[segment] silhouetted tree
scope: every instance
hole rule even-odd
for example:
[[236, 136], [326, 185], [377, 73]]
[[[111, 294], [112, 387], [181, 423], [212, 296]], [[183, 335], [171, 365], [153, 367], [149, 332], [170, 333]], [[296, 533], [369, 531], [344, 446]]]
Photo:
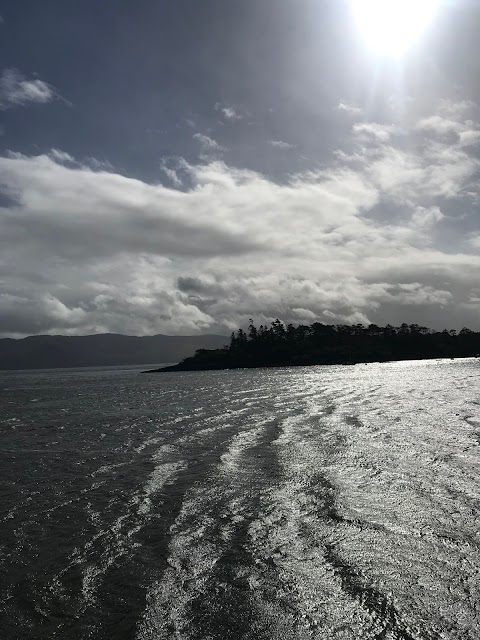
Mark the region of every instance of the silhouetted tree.
[[216, 350], [201, 350], [193, 357], [186, 360], [175, 368], [198, 369], [283, 365], [330, 364], [442, 357], [473, 356], [480, 353], [480, 334], [465, 327], [458, 333], [454, 330], [435, 331], [415, 324], [403, 324], [397, 328], [390, 325], [383, 327], [373, 324], [366, 327], [361, 324], [349, 325], [327, 325], [316, 322], [312, 326], [285, 324], [278, 318], [269, 327], [262, 325], [257, 329], [251, 319], [246, 333], [242, 328], [231, 334], [229, 347]]

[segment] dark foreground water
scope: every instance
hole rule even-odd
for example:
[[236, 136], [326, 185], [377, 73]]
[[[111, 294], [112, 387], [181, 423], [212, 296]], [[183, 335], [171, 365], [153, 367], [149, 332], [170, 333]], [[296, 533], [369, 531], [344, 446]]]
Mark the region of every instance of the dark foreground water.
[[348, 366], [143, 375], [134, 370], [76, 370], [0, 373], [0, 580], [2, 604], [0, 631], [1, 640], [107, 638], [147, 640], [162, 639], [419, 639], [480, 639], [480, 362], [474, 359]]

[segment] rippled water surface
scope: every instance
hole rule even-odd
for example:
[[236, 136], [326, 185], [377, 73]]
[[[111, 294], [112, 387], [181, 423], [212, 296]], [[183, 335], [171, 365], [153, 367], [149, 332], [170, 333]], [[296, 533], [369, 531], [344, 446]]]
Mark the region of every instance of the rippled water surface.
[[74, 370], [0, 373], [0, 581], [2, 604], [0, 635], [3, 640], [32, 638], [201, 639], [474, 639], [480, 638], [480, 361], [471, 359], [324, 367], [142, 375], [136, 370]]

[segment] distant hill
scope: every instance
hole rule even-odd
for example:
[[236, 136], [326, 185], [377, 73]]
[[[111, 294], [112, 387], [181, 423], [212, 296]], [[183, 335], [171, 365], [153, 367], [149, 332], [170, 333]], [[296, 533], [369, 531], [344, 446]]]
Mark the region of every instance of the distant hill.
[[141, 364], [148, 364], [176, 362], [194, 354], [197, 349], [217, 349], [228, 343], [228, 338], [219, 335], [175, 336], [160, 335], [140, 337], [117, 334], [99, 334], [84, 336], [32, 336], [21, 339], [0, 339], [0, 369], [22, 369]]

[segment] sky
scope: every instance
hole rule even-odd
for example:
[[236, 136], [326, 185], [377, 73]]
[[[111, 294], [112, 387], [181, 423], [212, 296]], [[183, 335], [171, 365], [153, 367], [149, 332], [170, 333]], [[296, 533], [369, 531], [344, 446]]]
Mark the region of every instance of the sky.
[[480, 3], [476, 0], [416, 0], [416, 10], [427, 1], [429, 14], [420, 27], [418, 14], [407, 15], [409, 27], [419, 27], [403, 51], [389, 50], [395, 34], [358, 4], [363, 0], [65, 0], [0, 0], [0, 337], [18, 337], [34, 334], [124, 333], [133, 335], [227, 333], [253, 318], [257, 324], [279, 319], [296, 324], [416, 323], [435, 328], [480, 328]]

